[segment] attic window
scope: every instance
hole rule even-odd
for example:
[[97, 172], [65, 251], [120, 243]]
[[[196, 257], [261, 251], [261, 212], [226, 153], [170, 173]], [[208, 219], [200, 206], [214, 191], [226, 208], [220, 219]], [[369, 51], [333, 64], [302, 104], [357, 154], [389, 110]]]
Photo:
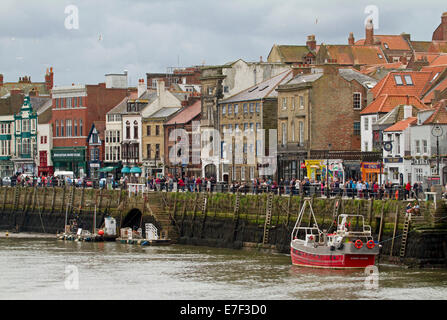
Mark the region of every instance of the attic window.
[[252, 92], [258, 88], [258, 86], [257, 86], [253, 88], [249, 90], [248, 91], [248, 92]]
[[396, 75], [394, 76], [396, 84], [397, 85], [403, 85], [403, 81], [401, 76], [400, 75]]
[[387, 43], [384, 43], [384, 47], [387, 49], [389, 49], [389, 47]]
[[383, 57], [379, 52], [378, 55], [379, 59], [383, 59]]
[[269, 85], [267, 85], [265, 86], [258, 91], [263, 91], [265, 89], [269, 87]]
[[413, 85], [412, 77], [410, 75], [406, 75], [404, 76], [406, 84], [409, 85]]

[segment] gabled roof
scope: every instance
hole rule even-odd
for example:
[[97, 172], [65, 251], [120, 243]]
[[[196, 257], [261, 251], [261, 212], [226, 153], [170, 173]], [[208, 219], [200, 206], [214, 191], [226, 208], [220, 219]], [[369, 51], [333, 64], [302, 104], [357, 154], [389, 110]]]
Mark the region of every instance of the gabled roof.
[[402, 131], [409, 127], [411, 124], [415, 124], [417, 122], [417, 118], [415, 117], [409, 117], [409, 118], [402, 120], [398, 122], [384, 130], [386, 132], [395, 132]]
[[432, 41], [432, 45], [430, 47], [429, 52], [440, 52], [447, 53], [447, 41]]
[[433, 59], [429, 60], [430, 66], [447, 66], [447, 54], [437, 54]]
[[363, 46], [341, 45], [325, 45], [327, 56], [331, 59], [335, 59], [339, 65], [359, 65], [380, 64], [387, 63], [386, 57], [383, 52], [379, 46]]
[[303, 57], [309, 53], [313, 53], [312, 52], [306, 45], [277, 45], [275, 44], [272, 48], [269, 54], [270, 57], [270, 55], [274, 49], [276, 49], [281, 59], [281, 62], [286, 63], [290, 63], [301, 62], [303, 61]]
[[442, 100], [438, 102], [436, 106], [434, 106], [435, 112], [423, 123], [424, 125], [429, 124], [440, 124], [447, 125], [447, 100]]
[[399, 95], [391, 94], [383, 94], [378, 97], [373, 101], [364, 109], [359, 113], [362, 115], [382, 113], [387, 113], [393, 110], [396, 106], [401, 105], [410, 105], [414, 106], [417, 110], [423, 110], [427, 109], [424, 103], [416, 96]]
[[[411, 49], [408, 43], [405, 38], [401, 35], [374, 35], [374, 44], [380, 44], [383, 50], [402, 50], [411, 51]], [[364, 45], [366, 39], [362, 39], [355, 42], [356, 46], [360, 45]]]
[[354, 80], [366, 88], [369, 89], [373, 88], [377, 83], [375, 79], [363, 74], [360, 72], [354, 69], [350, 68], [342, 68], [344, 69], [339, 69], [339, 73], [344, 79], [348, 81], [352, 81]]
[[279, 84], [285, 83], [291, 79], [292, 79], [292, 70], [288, 70], [290, 71], [285, 71], [271, 78], [259, 83], [236, 94], [228, 98], [221, 101], [220, 103], [229, 103], [242, 101], [259, 100], [267, 98], [272, 98], [277, 97], [277, 93], [276, 89]]
[[168, 117], [172, 115], [182, 108], [179, 107], [164, 107], [160, 109], [159, 109], [153, 113], [146, 117], [147, 118], [163, 118]]
[[191, 121], [199, 115], [200, 115], [201, 111], [201, 100], [197, 100], [196, 102], [189, 106], [184, 107], [181, 111], [176, 114], [176, 115], [166, 122], [166, 125], [183, 124], [185, 124]]
[[431, 78], [422, 95], [422, 101], [427, 104], [431, 103], [435, 96], [435, 91], [438, 90], [441, 92], [447, 88], [447, 66], [437, 66], [435, 67], [425, 67], [421, 70], [428, 71], [428, 70], [432, 71], [433, 78]]
[[[387, 74], [371, 91], [375, 97], [377, 97], [383, 94], [402, 95], [407, 95], [420, 97], [428, 83], [434, 75], [432, 71], [398, 71], [400, 72], [394, 71]], [[396, 83], [395, 76], [399, 76], [402, 80], [403, 84], [399, 85]], [[410, 76], [413, 84], [408, 84], [405, 79], [405, 76]]]
[[410, 41], [412, 47], [416, 53], [421, 52], [428, 52], [432, 44], [432, 42], [430, 41]]
[[137, 92], [133, 92], [135, 91], [131, 92], [129, 96], [124, 98], [121, 102], [120, 102], [108, 112], [106, 113], [109, 114], [119, 114], [123, 113], [127, 111], [127, 101], [133, 99], [137, 99]]

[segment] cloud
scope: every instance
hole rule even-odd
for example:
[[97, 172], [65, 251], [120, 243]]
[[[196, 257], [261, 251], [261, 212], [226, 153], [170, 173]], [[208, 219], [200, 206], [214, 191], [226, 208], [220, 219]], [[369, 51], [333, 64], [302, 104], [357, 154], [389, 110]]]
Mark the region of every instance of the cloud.
[[[380, 28], [376, 33], [387, 34], [411, 33], [413, 39], [430, 41], [433, 30], [439, 25], [441, 13], [446, 10], [437, 0], [427, 0], [423, 8], [415, 1], [321, 0], [317, 1], [277, 0], [273, 1], [261, 0], [109, 0], [90, 1], [86, 0], [55, 0], [26, 1], [2, 0], [0, 4], [0, 57], [5, 81], [17, 81], [19, 76], [30, 75], [34, 81], [43, 81], [46, 68], [53, 65], [56, 85], [76, 83], [96, 83], [104, 81], [104, 74], [120, 72], [128, 69], [132, 86], [148, 72], [165, 72], [167, 67], [199, 65], [204, 61], [208, 64], [221, 64], [241, 58], [248, 60], [258, 60], [261, 55], [266, 59], [272, 44], [305, 44], [307, 35], [315, 34], [318, 43], [346, 44], [349, 32], [354, 32], [356, 39], [364, 38], [365, 6], [375, 5], [379, 8]], [[79, 30], [67, 30], [63, 24], [67, 16], [64, 12], [67, 5], [76, 5], [79, 10]]]

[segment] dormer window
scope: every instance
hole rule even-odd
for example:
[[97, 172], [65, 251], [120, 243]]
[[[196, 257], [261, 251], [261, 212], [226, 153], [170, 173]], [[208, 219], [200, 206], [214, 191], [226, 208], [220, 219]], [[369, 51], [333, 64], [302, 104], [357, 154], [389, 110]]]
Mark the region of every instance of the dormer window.
[[379, 53], [378, 55], [379, 59], [383, 59], [383, 56]]
[[406, 75], [404, 76], [406, 84], [409, 85], [413, 85], [412, 77], [410, 75]]
[[395, 75], [394, 78], [397, 86], [398, 85], [403, 85], [403, 81], [401, 76], [399, 75]]
[[387, 49], [389, 49], [389, 47], [387, 43], [384, 43], [384, 47]]

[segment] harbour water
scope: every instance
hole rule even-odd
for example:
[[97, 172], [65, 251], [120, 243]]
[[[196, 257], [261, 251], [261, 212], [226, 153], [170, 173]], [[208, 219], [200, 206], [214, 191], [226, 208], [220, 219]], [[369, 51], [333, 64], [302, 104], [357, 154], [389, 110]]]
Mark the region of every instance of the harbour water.
[[109, 242], [102, 243], [66, 242], [42, 236], [19, 237], [15, 235], [5, 238], [4, 233], [0, 235], [0, 299], [143, 299], [168, 300], [177, 299], [200, 300], [204, 299], [253, 300], [269, 299], [273, 300], [308, 299], [447, 299], [447, 270], [433, 269], [410, 269], [389, 265], [379, 265], [377, 282], [369, 281], [363, 270], [354, 271], [311, 269], [292, 266], [288, 255], [264, 253], [253, 250], [237, 250], [179, 245], [159, 247], [146, 247]]

